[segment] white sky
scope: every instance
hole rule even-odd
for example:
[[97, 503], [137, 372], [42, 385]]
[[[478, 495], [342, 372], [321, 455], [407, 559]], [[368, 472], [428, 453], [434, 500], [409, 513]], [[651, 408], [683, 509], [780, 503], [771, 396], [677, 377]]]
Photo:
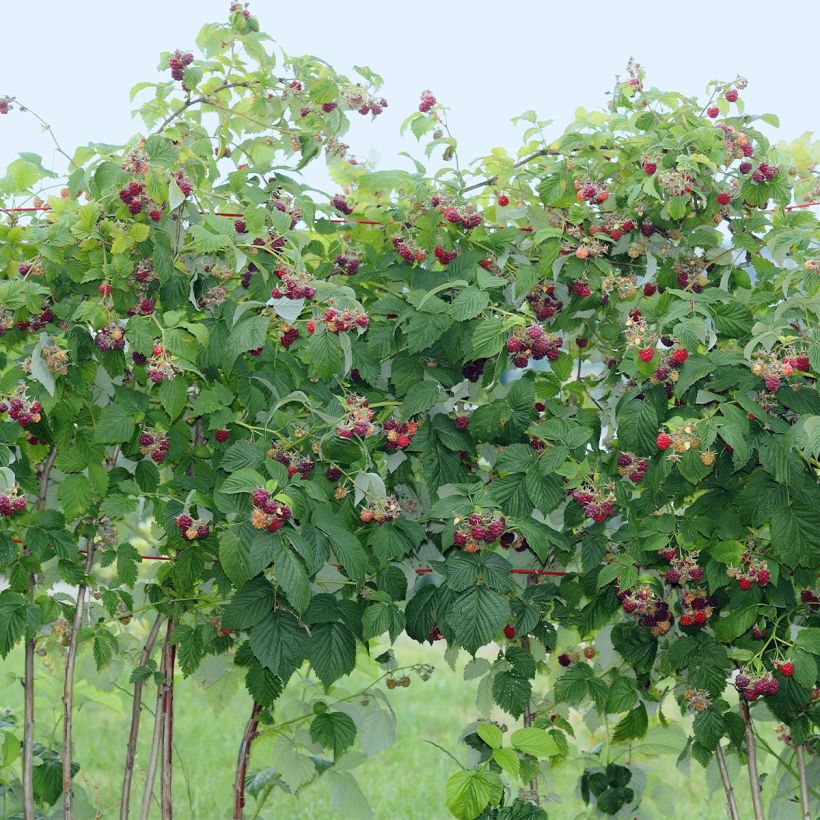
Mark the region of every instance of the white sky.
[[[519, 132], [509, 120], [529, 108], [554, 121], [550, 134], [560, 134], [579, 104], [591, 109], [606, 106], [605, 94], [631, 55], [649, 69], [648, 84], [689, 94], [702, 93], [709, 79], [732, 80], [738, 72], [751, 81], [743, 95], [748, 111], [778, 113], [782, 126], [775, 135], [788, 140], [818, 128], [817, 56], [816, 41], [820, 18], [820, 3], [785, 0], [776, 4], [754, 0], [723, 4], [707, 0], [667, 3], [654, 0], [563, 2], [510, 0], [506, 2], [419, 0], [414, 2], [255, 0], [251, 7], [262, 27], [290, 54], [314, 53], [346, 73], [353, 64], [368, 65], [384, 77], [389, 109], [372, 124], [354, 113], [356, 127], [345, 139], [357, 155], [377, 160], [382, 167], [410, 167], [397, 153], [404, 149], [425, 160], [413, 136], [399, 137], [399, 124], [417, 106], [420, 91], [429, 87], [450, 108], [450, 128], [459, 140], [462, 162], [468, 162], [498, 145], [516, 151]], [[140, 128], [130, 115], [128, 92], [133, 84], [167, 75], [156, 71], [159, 52], [192, 47], [201, 23], [225, 19], [229, 0], [139, 0], [135, 2], [103, 0], [0, 0], [0, 26], [4, 33], [0, 59], [0, 94], [14, 95], [48, 121], [66, 151], [89, 141], [121, 143]], [[21, 151], [41, 153], [48, 167], [64, 167], [36, 120], [15, 111], [0, 119], [0, 170]]]

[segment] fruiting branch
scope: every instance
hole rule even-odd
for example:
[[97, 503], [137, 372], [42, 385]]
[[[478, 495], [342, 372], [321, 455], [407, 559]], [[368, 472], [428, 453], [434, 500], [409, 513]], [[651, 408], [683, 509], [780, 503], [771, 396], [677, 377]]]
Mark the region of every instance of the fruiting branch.
[[[545, 156], [561, 156], [560, 152], [552, 149], [544, 148], [537, 151], [525, 157], [513, 164], [512, 168], [518, 168], [538, 158]], [[492, 185], [497, 182], [498, 174], [467, 186], [462, 189], [462, 193], [466, 193], [488, 185]]]
[[244, 87], [248, 87], [255, 83], [251, 81], [239, 81], [241, 82], [224, 83], [209, 94], [194, 98], [189, 99], [167, 117], [157, 129], [154, 133], [159, 134], [175, 119], [183, 113], [189, 108], [200, 103], [207, 103], [211, 97], [222, 91], [234, 88]]
[[250, 717], [245, 728], [239, 750], [236, 773], [234, 784], [234, 795], [233, 820], [242, 820], [245, 802], [245, 787], [251, 744], [257, 733], [258, 717], [261, 707], [258, 703], [254, 701]]
[[[131, 721], [126, 753], [120, 809], [120, 820], [128, 820], [129, 814], [131, 788], [141, 716], [141, 706], [144, 681], [141, 679], [134, 684]], [[150, 657], [164, 616], [158, 612], [144, 645], [139, 659], [138, 666], [145, 666]]]
[[715, 754], [724, 790], [726, 795], [728, 812], [730, 820], [739, 820], [739, 816], [735, 799], [733, 786], [728, 771], [722, 747], [719, 742], [715, 749]]

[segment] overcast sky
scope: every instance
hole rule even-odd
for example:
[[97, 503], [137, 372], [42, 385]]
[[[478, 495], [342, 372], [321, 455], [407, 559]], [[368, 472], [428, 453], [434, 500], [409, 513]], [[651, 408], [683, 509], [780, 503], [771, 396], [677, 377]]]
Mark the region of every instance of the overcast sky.
[[[346, 140], [357, 155], [377, 160], [382, 167], [409, 167], [398, 154], [402, 149], [424, 158], [413, 137], [400, 138], [399, 123], [417, 106], [420, 91], [428, 87], [451, 109], [450, 127], [459, 140], [461, 161], [469, 161], [500, 145], [514, 152], [520, 131], [509, 120], [531, 107], [554, 122], [550, 133], [560, 134], [578, 105], [593, 109], [606, 106], [607, 92], [631, 55], [648, 68], [648, 84], [695, 94], [712, 78], [732, 80], [738, 72], [751, 81], [743, 95], [748, 111], [779, 113], [782, 127], [773, 135], [791, 139], [818, 127], [817, 49], [820, 6], [817, 2], [744, 0], [733, 4], [689, 0], [685, 3], [664, 3], [654, 0], [563, 2], [509, 0], [505, 2], [420, 0], [413, 2], [256, 0], [251, 7], [262, 27], [290, 54], [314, 53], [347, 73], [353, 64], [368, 65], [384, 77], [389, 109], [373, 123], [358, 122]], [[5, 34], [0, 55], [0, 94], [14, 95], [52, 124], [56, 136], [68, 151], [88, 141], [122, 143], [140, 127], [131, 117], [128, 91], [134, 83], [166, 76], [157, 72], [159, 52], [192, 48], [201, 23], [226, 19], [228, 0], [140, 0], [136, 4], [106, 0], [1, 0], [0, 23]], [[64, 167], [35, 119], [13, 112], [0, 119], [0, 170], [21, 151], [36, 151], [54, 168]]]

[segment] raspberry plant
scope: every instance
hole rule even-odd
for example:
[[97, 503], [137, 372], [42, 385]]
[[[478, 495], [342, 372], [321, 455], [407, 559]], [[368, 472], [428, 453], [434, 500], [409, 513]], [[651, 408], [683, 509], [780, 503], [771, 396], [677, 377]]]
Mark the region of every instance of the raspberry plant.
[[[818, 803], [805, 769], [817, 751], [820, 608], [816, 594], [820, 560], [819, 225], [810, 209], [786, 207], [817, 198], [816, 143], [772, 144], [743, 106], [744, 80], [711, 83], [707, 102], [645, 86], [644, 69], [631, 62], [604, 112], [580, 110], [562, 138], [549, 143], [534, 112], [524, 114], [524, 142], [516, 157], [499, 150], [465, 170], [443, 106], [429, 90], [404, 126], [446, 161], [440, 170], [373, 170], [341, 142], [351, 116], [377, 116], [387, 106], [376, 73], [359, 67], [354, 81], [312, 57], [293, 58], [272, 47], [248, 9], [234, 4], [227, 23], [204, 26], [193, 49], [162, 55], [163, 80], [135, 87], [145, 128], [126, 145], [78, 148], [59, 196], [50, 193], [52, 174], [30, 153], [13, 162], [0, 185], [7, 206], [46, 205], [32, 212], [7, 211], [0, 232], [0, 394], [0, 569], [9, 581], [0, 598], [0, 654], [25, 644], [22, 764], [8, 791], [26, 819], [62, 798], [66, 817], [78, 814], [72, 746], [75, 666], [89, 648], [98, 670], [119, 659], [129, 667], [135, 703], [124, 766], [121, 817], [129, 814], [141, 704], [146, 687], [157, 687], [154, 738], [142, 803], [145, 817], [158, 771], [163, 818], [172, 816], [173, 703], [200, 667], [240, 670], [252, 703], [237, 762], [233, 816], [241, 817], [246, 791], [266, 800], [274, 770], [247, 778], [254, 737], [275, 738], [274, 754], [310, 767], [316, 754], [343, 784], [353, 777], [339, 762], [355, 742], [373, 751], [367, 721], [391, 719], [380, 687], [404, 687], [431, 670], [400, 667], [386, 640], [447, 641], [449, 658], [495, 646], [495, 661], [474, 665], [485, 703], [524, 725], [511, 729], [483, 717], [464, 732], [473, 763], [450, 776], [444, 800], [455, 817], [542, 818], [538, 787], [575, 749], [569, 707], [607, 718], [606, 749], [632, 748], [675, 707], [695, 715], [682, 757], [719, 768], [731, 816], [739, 817], [726, 759], [737, 756], [747, 768], [756, 818], [777, 795], [762, 786], [757, 769], [757, 717], [772, 714], [783, 726], [782, 763], [806, 818]], [[47, 750], [34, 733], [34, 658], [39, 651], [64, 654], [63, 744]], [[609, 815], [642, 799], [631, 769], [599, 756], [580, 778], [581, 797]], [[381, 670], [364, 692], [336, 697], [334, 688], [377, 645]], [[302, 168], [323, 156], [337, 191], [322, 197], [299, 177]], [[146, 579], [137, 543], [166, 560]], [[291, 766], [281, 782], [295, 792], [313, 777]], [[19, 100], [4, 97], [1, 113], [26, 113]], [[57, 580], [77, 589], [71, 598], [53, 592]], [[42, 773], [62, 768], [59, 785]]]

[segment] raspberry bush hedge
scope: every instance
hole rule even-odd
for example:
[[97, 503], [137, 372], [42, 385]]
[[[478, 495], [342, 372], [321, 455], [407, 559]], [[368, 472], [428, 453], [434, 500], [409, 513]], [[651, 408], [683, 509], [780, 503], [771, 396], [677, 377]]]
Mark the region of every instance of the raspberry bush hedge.
[[[9, 584], [0, 594], [0, 655], [24, 643], [25, 714], [3, 726], [4, 799], [27, 820], [62, 801], [65, 816], [87, 816], [88, 798], [71, 787], [75, 664], [90, 652], [98, 671], [113, 667], [129, 678], [135, 701], [128, 747], [123, 750], [122, 818], [138, 810], [133, 783], [141, 706], [150, 693], [157, 706], [140, 816], [147, 816], [156, 780], [164, 818], [172, 815], [174, 702], [204, 664], [212, 679], [239, 666], [250, 698], [247, 726], [238, 725], [234, 817], [242, 817], [246, 788], [262, 801], [278, 787], [296, 791], [321, 774], [360, 806], [350, 750], [383, 748], [391, 713], [383, 691], [431, 674], [428, 666], [400, 667], [399, 636], [447, 644], [449, 658], [493, 645], [496, 659], [470, 665], [484, 715], [497, 706], [509, 725], [483, 718], [464, 731], [472, 762], [453, 771], [442, 799], [456, 818], [544, 818], [538, 791], [564, 759], [581, 753], [568, 718], [571, 707], [607, 721], [609, 747], [628, 749], [674, 712], [695, 714], [681, 758], [719, 767], [731, 817], [738, 817], [733, 788], [752, 789], [756, 817], [783, 795], [759, 781], [756, 720], [781, 722], [785, 793], [809, 819], [819, 797], [806, 770], [816, 767], [820, 649], [820, 448], [819, 221], [805, 203], [818, 198], [817, 143], [772, 144], [743, 103], [744, 80], [711, 83], [707, 102], [653, 88], [633, 61], [602, 112], [580, 109], [560, 140], [544, 139], [545, 123], [527, 111], [521, 148], [464, 165], [443, 107], [428, 90], [403, 126], [441, 161], [432, 171], [415, 159], [408, 170], [374, 170], [342, 142], [351, 117], [377, 117], [388, 104], [371, 69], [344, 77], [319, 59], [282, 54], [245, 8], [233, 5], [227, 23], [205, 25], [193, 50], [161, 55], [162, 78], [133, 89], [145, 129], [124, 146], [90, 145], [69, 155], [65, 181], [29, 153], [11, 163], [0, 189], [7, 209], [0, 230], [0, 483], [0, 569]], [[579, 785], [582, 798], [605, 815], [637, 810], [641, 794], [628, 765], [587, 767]], [[38, 735], [34, 714], [35, 656], [46, 651], [64, 678], [62, 743]], [[337, 684], [373, 653], [380, 668], [364, 691], [336, 697]], [[300, 178], [304, 166], [323, 159], [337, 192], [323, 195]], [[247, 781], [256, 736], [273, 742]], [[165, 559], [148, 581], [139, 573], [145, 553]], [[748, 776], [732, 784], [726, 757], [740, 759]], [[26, 115], [24, 102], [8, 97], [0, 114]]]

